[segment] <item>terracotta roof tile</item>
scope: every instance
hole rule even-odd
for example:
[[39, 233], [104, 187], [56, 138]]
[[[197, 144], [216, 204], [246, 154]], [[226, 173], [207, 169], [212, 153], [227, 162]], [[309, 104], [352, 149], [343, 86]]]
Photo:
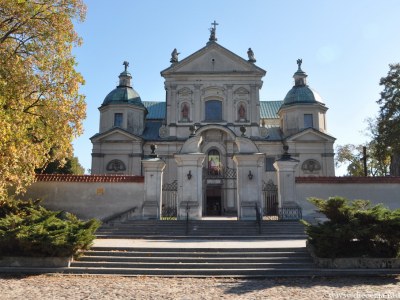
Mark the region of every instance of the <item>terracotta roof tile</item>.
[[369, 184], [373, 183], [378, 184], [400, 184], [400, 177], [393, 177], [387, 176], [389, 177], [296, 177], [296, 183], [315, 183], [338, 184], [354, 184], [358, 183], [363, 184]]
[[130, 183], [134, 182], [139, 183], [144, 183], [144, 176], [120, 175], [81, 175], [59, 174], [36, 174], [36, 181], [57, 182], [123, 182]]

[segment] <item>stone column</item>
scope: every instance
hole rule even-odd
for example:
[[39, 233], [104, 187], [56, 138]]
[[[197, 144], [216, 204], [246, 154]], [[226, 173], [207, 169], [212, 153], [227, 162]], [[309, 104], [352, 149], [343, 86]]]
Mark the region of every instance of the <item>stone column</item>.
[[178, 190], [177, 192], [178, 220], [185, 220], [188, 212], [189, 219], [194, 220], [200, 220], [202, 217], [202, 202], [203, 198], [202, 181], [202, 174], [203, 162], [205, 158], [205, 154], [201, 153], [189, 153], [185, 154], [177, 154], [174, 156], [177, 163], [177, 174]]
[[256, 220], [256, 203], [259, 209], [263, 210], [262, 191], [262, 180], [264, 161], [264, 153], [247, 153], [245, 154], [238, 154], [233, 157], [237, 168], [237, 203], [238, 219], [243, 220]]
[[295, 187], [295, 169], [299, 162], [299, 161], [290, 157], [286, 152], [281, 159], [277, 160], [274, 164], [274, 166], [277, 171], [278, 196], [279, 208], [297, 206], [296, 192]]
[[149, 159], [142, 160], [142, 164], [144, 172], [145, 182], [144, 187], [145, 191], [144, 200], [142, 208], [142, 219], [160, 219], [160, 212], [162, 196], [162, 185], [163, 171], [165, 167], [165, 162], [158, 158], [151, 158]]

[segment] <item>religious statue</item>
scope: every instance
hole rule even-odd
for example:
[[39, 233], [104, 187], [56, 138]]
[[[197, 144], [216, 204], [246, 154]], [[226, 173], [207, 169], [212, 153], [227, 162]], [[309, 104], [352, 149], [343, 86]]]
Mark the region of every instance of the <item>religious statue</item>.
[[246, 118], [246, 112], [245, 108], [243, 104], [241, 104], [238, 111], [239, 116], [240, 117], [238, 118], [242, 120]]
[[189, 108], [187, 104], [185, 102], [182, 107], [181, 113], [182, 115], [182, 120], [188, 120], [189, 116]]
[[210, 24], [214, 26], [208, 30], [210, 30], [210, 36], [209, 41], [217, 41], [216, 34], [216, 26], [220, 24], [216, 23], [216, 21], [215, 21], [212, 23]]
[[170, 62], [173, 63], [177, 63], [178, 61], [178, 56], [180, 53], [179, 54], [177, 50], [175, 47], [171, 54], [171, 57]]
[[301, 69], [302, 59], [297, 59], [297, 63], [299, 71]]
[[247, 52], [248, 56], [248, 61], [253, 63], [257, 61], [256, 60], [254, 56], [254, 53], [250, 47]]
[[129, 62], [128, 61], [124, 61], [123, 64], [125, 68], [125, 72], [127, 72], [127, 69], [129, 65]]

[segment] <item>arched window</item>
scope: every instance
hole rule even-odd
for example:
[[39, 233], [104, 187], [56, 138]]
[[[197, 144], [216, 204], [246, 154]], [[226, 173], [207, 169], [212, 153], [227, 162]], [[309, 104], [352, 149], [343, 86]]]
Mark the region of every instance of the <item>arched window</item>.
[[222, 170], [221, 171], [222, 167], [220, 157], [220, 155], [218, 151], [214, 149], [213, 149], [208, 152], [208, 171], [209, 175], [220, 175]]
[[217, 100], [210, 100], [205, 103], [205, 120], [208, 121], [222, 121], [222, 102]]
[[113, 160], [111, 160], [107, 165], [106, 170], [109, 171], [119, 172], [127, 170], [126, 169], [125, 165], [121, 160], [115, 159]]

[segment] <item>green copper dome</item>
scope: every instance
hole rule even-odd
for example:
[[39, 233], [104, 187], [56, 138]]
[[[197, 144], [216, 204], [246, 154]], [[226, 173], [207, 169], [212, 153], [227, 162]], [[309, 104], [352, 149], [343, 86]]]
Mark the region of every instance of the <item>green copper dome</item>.
[[106, 96], [102, 104], [102, 106], [113, 104], [130, 104], [142, 107], [144, 106], [138, 93], [132, 88], [131, 84], [131, 80], [132, 76], [127, 70], [129, 63], [125, 61], [124, 63], [125, 69], [119, 76], [119, 85]]
[[320, 95], [314, 90], [310, 88], [307, 84], [307, 75], [301, 68], [302, 60], [298, 58], [297, 62], [298, 66], [298, 70], [294, 73], [293, 77], [295, 81], [295, 84], [291, 90], [289, 91], [284, 99], [283, 105], [304, 104], [310, 104], [315, 103], [324, 104], [322, 99]]
[[118, 86], [118, 87], [110, 92], [105, 98], [102, 104], [104, 107], [104, 105], [115, 104], [126, 104], [126, 103], [140, 106], [144, 107], [144, 106], [138, 93], [131, 87], [122, 86]]
[[287, 94], [284, 99], [284, 105], [299, 104], [315, 103], [319, 103], [323, 104], [323, 101], [321, 97], [316, 91], [305, 85], [306, 86], [294, 86]]

